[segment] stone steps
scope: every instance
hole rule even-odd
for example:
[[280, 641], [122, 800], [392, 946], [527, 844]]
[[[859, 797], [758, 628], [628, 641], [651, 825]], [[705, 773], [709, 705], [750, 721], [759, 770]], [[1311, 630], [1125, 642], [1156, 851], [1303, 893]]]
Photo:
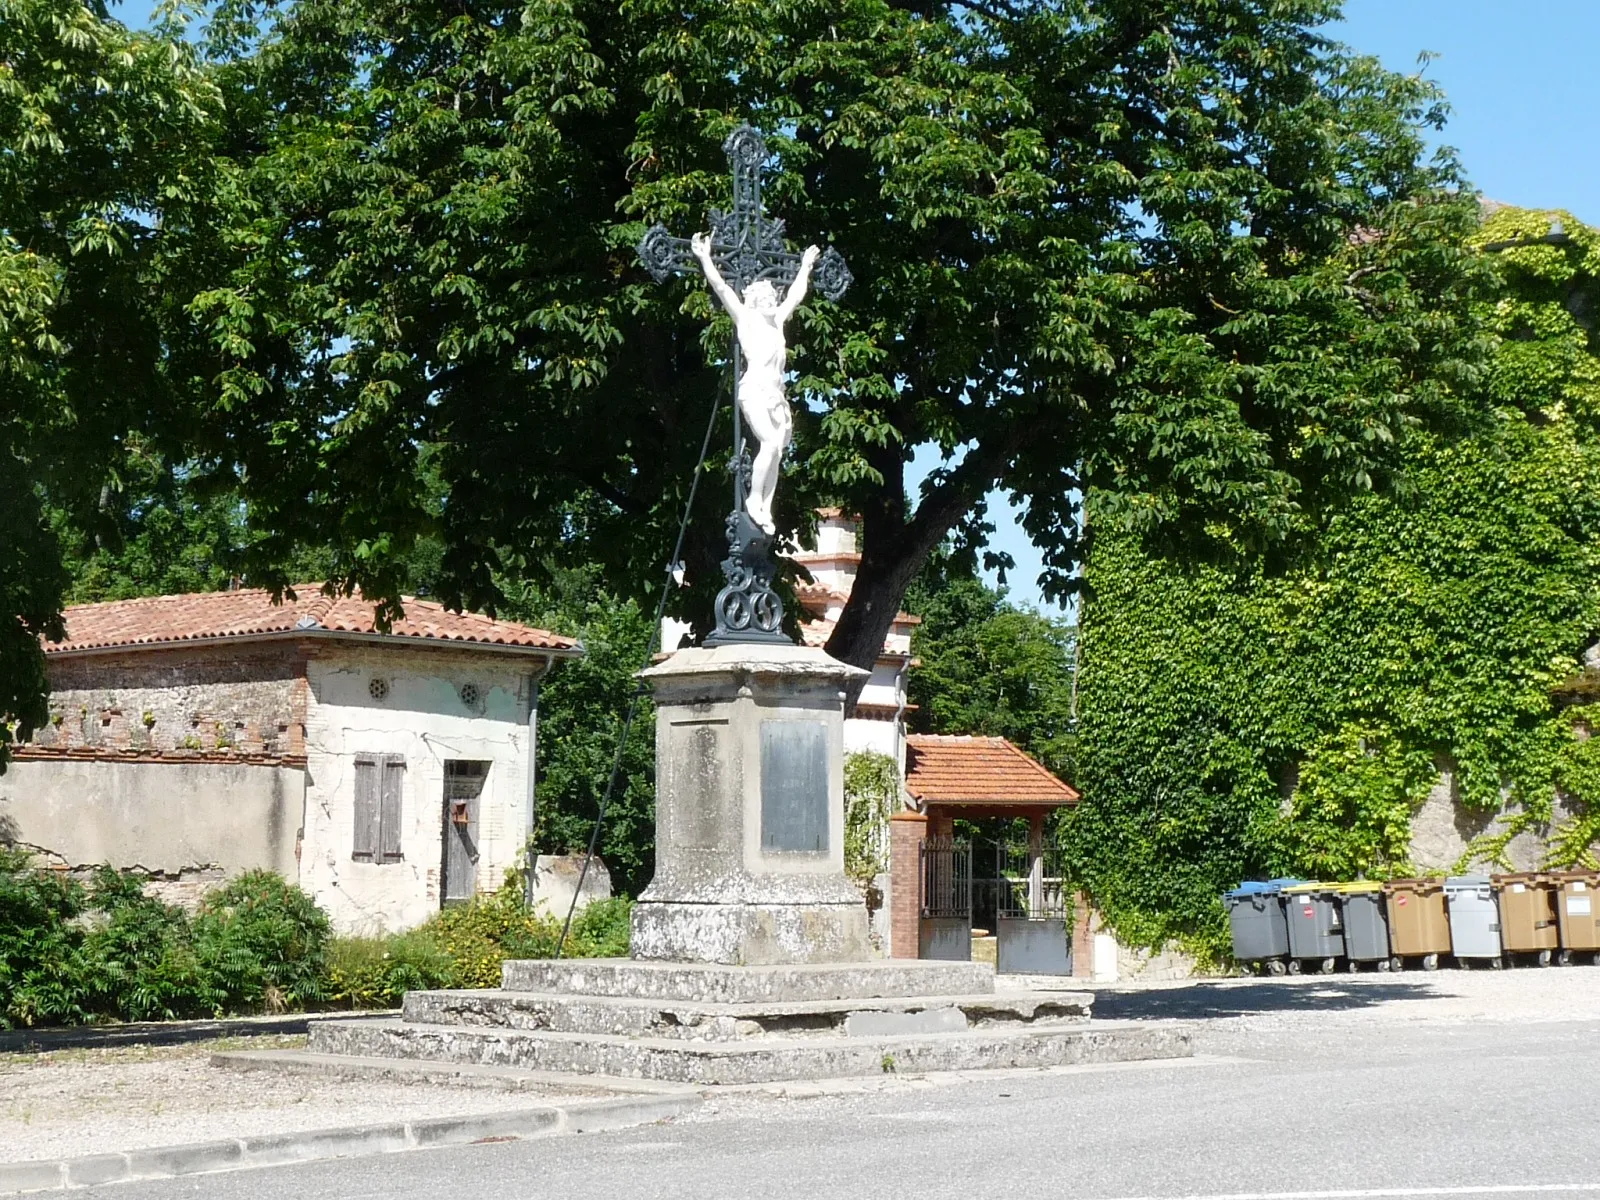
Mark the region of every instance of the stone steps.
[[775, 1036], [727, 1042], [410, 1023], [393, 1020], [321, 1020], [312, 1024], [309, 1047], [312, 1053], [462, 1063], [704, 1085], [741, 1084], [896, 1073], [1073, 1065], [1187, 1057], [1193, 1054], [1188, 1033], [1174, 1025], [1102, 1022], [1070, 1026], [873, 1036], [789, 1038]]
[[503, 988], [508, 991], [723, 1004], [853, 1000], [980, 995], [994, 992], [994, 968], [982, 963], [920, 960], [883, 960], [863, 963], [750, 966], [655, 961], [636, 959], [540, 960], [507, 960], [502, 971]]
[[498, 990], [415, 991], [405, 996], [403, 1018], [408, 1023], [723, 1042], [772, 1037], [829, 1037], [962, 1032], [972, 1029], [1060, 1026], [1088, 1021], [1093, 993], [1065, 991], [1022, 995], [929, 996], [723, 1004], [641, 998]]

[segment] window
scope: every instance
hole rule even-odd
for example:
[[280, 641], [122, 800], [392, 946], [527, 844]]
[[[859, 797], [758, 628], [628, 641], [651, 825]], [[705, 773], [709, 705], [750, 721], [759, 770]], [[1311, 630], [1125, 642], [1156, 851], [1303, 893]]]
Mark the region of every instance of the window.
[[401, 862], [401, 799], [406, 763], [402, 756], [360, 754], [355, 758], [355, 787], [353, 860], [375, 863]]

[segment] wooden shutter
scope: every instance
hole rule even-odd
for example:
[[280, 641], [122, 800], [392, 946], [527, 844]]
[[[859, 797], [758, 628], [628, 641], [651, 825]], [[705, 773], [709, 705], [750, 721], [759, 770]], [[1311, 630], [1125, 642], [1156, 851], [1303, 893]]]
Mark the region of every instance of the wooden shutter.
[[355, 781], [353, 858], [358, 861], [377, 861], [380, 842], [379, 759], [372, 756], [357, 756], [355, 760]]
[[402, 788], [406, 766], [404, 759], [398, 756], [387, 756], [383, 762], [379, 843], [381, 854], [380, 862], [401, 862], [401, 804]]

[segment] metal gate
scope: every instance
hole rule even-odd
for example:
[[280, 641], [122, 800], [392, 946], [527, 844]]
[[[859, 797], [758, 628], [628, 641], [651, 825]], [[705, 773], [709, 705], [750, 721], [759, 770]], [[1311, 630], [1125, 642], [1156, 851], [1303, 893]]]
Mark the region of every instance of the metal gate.
[[994, 880], [986, 881], [993, 890], [996, 940], [996, 968], [999, 973], [1070, 975], [1072, 971], [1070, 927], [1071, 911], [1067, 891], [1053, 851], [1042, 851], [1036, 855], [1027, 843], [1001, 842], [996, 845]]
[[971, 865], [971, 846], [967, 841], [946, 837], [931, 837], [919, 843], [920, 920], [919, 925], [919, 958], [968, 961], [971, 957], [972, 880]]

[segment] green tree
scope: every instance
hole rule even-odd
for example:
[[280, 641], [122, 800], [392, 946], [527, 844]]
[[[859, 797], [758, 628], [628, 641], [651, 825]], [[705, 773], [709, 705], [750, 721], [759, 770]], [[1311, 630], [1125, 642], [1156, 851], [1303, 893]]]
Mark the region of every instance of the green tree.
[[[1259, 546], [1330, 497], [1370, 487], [1417, 424], [1459, 415], [1455, 385], [1476, 360], [1475, 334], [1460, 312], [1473, 278], [1459, 236], [1474, 218], [1453, 161], [1422, 162], [1423, 130], [1443, 120], [1435, 87], [1343, 49], [1320, 31], [1340, 13], [1336, 0], [1024, 0], [1020, 3], [659, 0], [383, 4], [372, 0], [217, 0], [208, 38], [228, 100], [229, 207], [185, 253], [212, 272], [177, 357], [182, 375], [215, 387], [201, 457], [242, 478], [263, 536], [246, 547], [253, 579], [286, 584], [285, 544], [329, 546], [336, 578], [392, 597], [414, 539], [442, 530], [442, 598], [493, 610], [512, 547], [555, 569], [593, 562], [619, 596], [651, 588], [688, 486], [708, 403], [721, 385], [727, 328], [700, 287], [654, 285], [631, 249], [654, 219], [689, 231], [728, 196], [720, 139], [746, 116], [763, 125], [778, 159], [765, 193], [795, 240], [836, 243], [858, 280], [840, 305], [812, 298], [795, 335], [797, 445], [779, 519], [791, 531], [824, 499], [863, 515], [861, 572], [828, 649], [847, 661], [870, 666], [907, 587], [944, 539], [983, 544], [982, 498], [997, 486], [1026, 501], [1023, 525], [1045, 552], [1051, 590], [1072, 587], [1080, 489], [1098, 488], [1097, 519]], [[704, 622], [721, 555], [721, 489], [706, 489], [696, 510], [684, 607]], [[439, 446], [449, 501], [435, 517], [416, 465], [423, 446]], [[947, 456], [908, 504], [905, 474], [916, 448], [933, 443]]]
[[1472, 436], [1454, 442], [1418, 437], [1407, 447], [1404, 495], [1368, 495], [1306, 527], [1296, 555], [1273, 566], [1241, 558], [1198, 566], [1165, 556], [1135, 536], [1095, 526], [1083, 613], [1080, 780], [1086, 798], [1065, 826], [1073, 871], [1124, 938], [1151, 945], [1176, 936], [1222, 945], [1220, 891], [1261, 875], [1385, 876], [1408, 871], [1411, 816], [1448, 762], [1462, 803], [1486, 817], [1506, 807], [1504, 825], [1470, 847], [1471, 859], [1495, 864], [1516, 831], [1550, 822], [1557, 787], [1578, 815], [1552, 832], [1554, 863], [1585, 861], [1600, 830], [1600, 792], [1589, 742], [1575, 738], [1596, 718], [1592, 687], [1579, 686], [1574, 708], [1552, 695], [1579, 674], [1580, 657], [1600, 633], [1600, 354], [1593, 318], [1600, 293], [1600, 234], [1563, 213], [1504, 211], [1492, 215], [1468, 241], [1497, 279], [1478, 316], [1496, 341], [1479, 386], [1492, 415]]
[[173, 436], [182, 404], [164, 368], [169, 311], [182, 300], [163, 273], [162, 244], [187, 230], [209, 193], [208, 147], [218, 92], [173, 31], [131, 32], [112, 18], [99, 0], [0, 0], [0, 229], [0, 475], [0, 768], [16, 725], [24, 736], [44, 717], [45, 670], [37, 639], [60, 634], [59, 611], [68, 579], [45, 502], [89, 518], [127, 431]]
[[918, 732], [1004, 736], [1032, 754], [1058, 775], [1072, 778], [1074, 745], [1073, 678], [1076, 630], [1067, 622], [1011, 605], [1002, 591], [989, 587], [971, 573], [953, 570], [940, 558], [909, 591], [906, 604], [923, 622], [913, 632], [912, 651], [920, 663], [908, 676], [909, 699], [915, 706], [909, 723]]
[[[582, 853], [587, 849], [601, 802], [609, 782], [629, 704], [639, 686], [633, 675], [647, 665], [652, 633], [650, 618], [634, 602], [609, 595], [596, 585], [593, 572], [557, 572], [555, 587], [513, 589], [512, 613], [518, 618], [582, 640], [584, 657], [562, 663], [541, 686], [540, 697], [534, 850], [541, 853]], [[637, 895], [654, 874], [654, 708], [642, 698], [624, 751], [619, 780], [609, 806], [597, 852], [605, 862], [618, 894]]]

